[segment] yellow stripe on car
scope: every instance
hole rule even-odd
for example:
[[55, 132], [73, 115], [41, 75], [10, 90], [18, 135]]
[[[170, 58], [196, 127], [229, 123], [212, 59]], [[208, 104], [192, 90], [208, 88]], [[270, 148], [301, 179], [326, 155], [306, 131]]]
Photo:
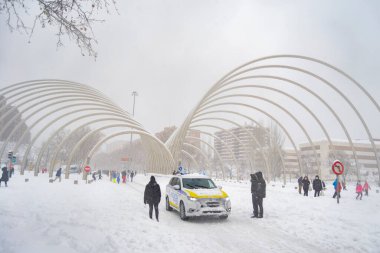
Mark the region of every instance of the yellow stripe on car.
[[173, 207], [178, 208], [178, 205], [174, 204], [173, 202], [169, 201], [169, 205]]
[[188, 193], [190, 197], [195, 198], [200, 198], [198, 199], [205, 198], [212, 198], [216, 199], [221, 198], [227, 198], [228, 196], [229, 195], [225, 192], [223, 191], [222, 190], [220, 195], [199, 195], [194, 192], [190, 190], [186, 190], [184, 191]]

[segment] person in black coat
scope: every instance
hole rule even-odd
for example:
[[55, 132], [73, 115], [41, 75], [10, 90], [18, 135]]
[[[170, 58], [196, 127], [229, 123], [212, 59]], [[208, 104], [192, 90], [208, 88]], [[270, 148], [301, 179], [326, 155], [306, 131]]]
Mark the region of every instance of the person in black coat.
[[8, 171], [7, 167], [3, 167], [2, 170], [2, 177], [0, 179], [0, 188], [1, 186], [1, 182], [3, 181], [5, 182], [5, 186], [7, 187], [7, 183], [9, 179]]
[[313, 181], [313, 188], [315, 192], [314, 195], [314, 197], [320, 196], [320, 193], [323, 187], [322, 186], [322, 181], [320, 180], [318, 175], [316, 175], [315, 179]]
[[302, 185], [303, 187], [302, 182], [303, 179], [301, 175], [298, 179], [298, 186], [299, 194], [302, 194]]
[[154, 207], [155, 212], [156, 220], [159, 221], [159, 213], [158, 206], [161, 200], [161, 192], [160, 187], [157, 183], [154, 176], [151, 176], [150, 181], [146, 186], [145, 188], [144, 195], [144, 204], [149, 204], [149, 216], [152, 220], [153, 208]]
[[54, 180], [55, 182], [58, 178], [60, 183], [61, 181], [62, 168], [59, 168], [56, 173], [56, 178]]
[[308, 192], [310, 184], [310, 182], [307, 176], [306, 175], [302, 181], [304, 193], [304, 196], [308, 196]]
[[266, 196], [266, 183], [263, 177], [262, 172], [258, 172], [254, 174], [251, 174], [251, 187], [252, 201], [254, 212], [252, 218], [263, 218], [263, 200]]

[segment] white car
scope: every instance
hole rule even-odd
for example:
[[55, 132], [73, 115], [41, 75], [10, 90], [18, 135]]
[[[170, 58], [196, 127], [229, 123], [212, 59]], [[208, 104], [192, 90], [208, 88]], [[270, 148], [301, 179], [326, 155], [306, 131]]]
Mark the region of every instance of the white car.
[[231, 211], [231, 203], [228, 195], [219, 186], [218, 188], [209, 176], [189, 174], [187, 175], [177, 175], [172, 178], [166, 188], [166, 210], [169, 211], [175, 210], [179, 211], [181, 220], [186, 220], [190, 217], [197, 216], [218, 216], [222, 219], [226, 219]]

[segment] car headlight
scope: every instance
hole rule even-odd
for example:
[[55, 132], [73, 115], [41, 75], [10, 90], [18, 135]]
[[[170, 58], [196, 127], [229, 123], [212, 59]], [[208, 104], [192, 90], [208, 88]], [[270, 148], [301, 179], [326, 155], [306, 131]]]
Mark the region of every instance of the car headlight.
[[190, 197], [189, 200], [193, 201], [197, 201], [197, 199], [192, 197]]
[[230, 198], [228, 196], [226, 199], [225, 197], [225, 202], [231, 201], [230, 200]]

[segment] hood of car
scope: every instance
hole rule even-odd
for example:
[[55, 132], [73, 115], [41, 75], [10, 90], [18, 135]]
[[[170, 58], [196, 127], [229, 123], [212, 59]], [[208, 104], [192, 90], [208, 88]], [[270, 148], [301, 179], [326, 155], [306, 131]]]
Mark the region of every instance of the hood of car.
[[199, 198], [227, 198], [228, 196], [228, 194], [218, 188], [213, 188], [215, 189], [187, 189], [183, 190], [190, 196], [188, 197]]

